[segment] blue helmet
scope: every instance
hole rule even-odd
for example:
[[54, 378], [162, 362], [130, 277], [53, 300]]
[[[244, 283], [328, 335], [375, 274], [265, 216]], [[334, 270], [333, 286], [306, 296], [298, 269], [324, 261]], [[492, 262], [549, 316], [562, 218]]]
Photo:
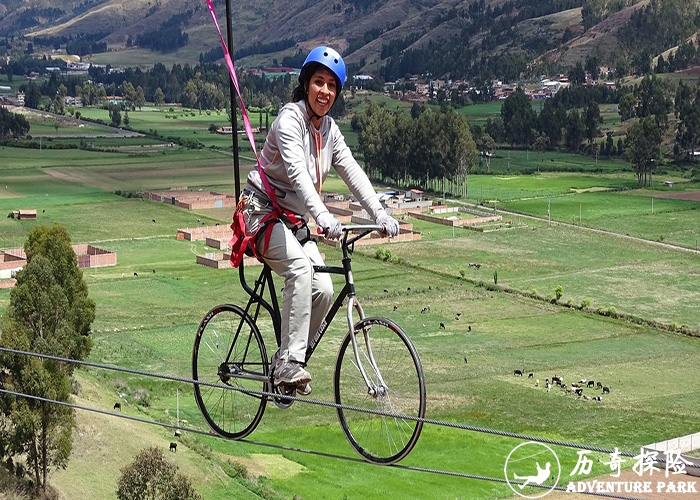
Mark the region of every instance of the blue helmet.
[[[304, 73], [304, 68], [310, 63], [318, 63], [329, 69], [337, 78], [340, 86], [339, 91], [342, 90], [346, 80], [346, 67], [342, 58], [338, 52], [331, 48], [326, 46], [320, 46], [315, 48], [309, 53], [304, 62], [302, 68], [302, 73]], [[299, 78], [301, 82], [302, 77], [300, 73]]]

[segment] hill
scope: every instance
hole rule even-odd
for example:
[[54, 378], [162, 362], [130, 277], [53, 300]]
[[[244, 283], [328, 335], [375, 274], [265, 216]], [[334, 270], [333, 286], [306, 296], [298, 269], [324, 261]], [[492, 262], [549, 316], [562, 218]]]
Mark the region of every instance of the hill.
[[[649, 5], [649, 0], [623, 0], [616, 2], [601, 2], [597, 0], [552, 0], [533, 3], [523, 0], [374, 0], [337, 0], [331, 4], [305, 0], [268, 0], [254, 3], [233, 2], [234, 44], [241, 65], [253, 66], [295, 61], [293, 56], [321, 43], [337, 46], [356, 71], [376, 72], [393, 64], [393, 74], [406, 68], [397, 66], [400, 59], [408, 60], [411, 72], [424, 71], [458, 78], [493, 72], [493, 61], [516, 59], [520, 68], [533, 63], [568, 68], [596, 56], [604, 65], [619, 57], [629, 57], [637, 48], [621, 39], [620, 30], [629, 25], [633, 14]], [[60, 0], [56, 2], [45, 0], [1, 0], [0, 8], [0, 35], [11, 36], [21, 33], [28, 40], [51, 46], [81, 39], [105, 44], [103, 49], [85, 51], [89, 61], [122, 64], [125, 50], [129, 61], [198, 62], [201, 55], [218, 48], [218, 39], [205, 3], [193, 4], [184, 0], [157, 0], [146, 2], [134, 0]], [[671, 33], [656, 54], [676, 45], [692, 33]], [[698, 9], [698, 2], [692, 0], [681, 7], [666, 1], [666, 18], [669, 8], [678, 10], [678, 17], [688, 13], [679, 11], [685, 8]], [[160, 45], [147, 43], [155, 37], [161, 38], [166, 34], [182, 34], [179, 40], [159, 39]], [[225, 24], [225, 4], [220, 0], [215, 2], [221, 22]]]

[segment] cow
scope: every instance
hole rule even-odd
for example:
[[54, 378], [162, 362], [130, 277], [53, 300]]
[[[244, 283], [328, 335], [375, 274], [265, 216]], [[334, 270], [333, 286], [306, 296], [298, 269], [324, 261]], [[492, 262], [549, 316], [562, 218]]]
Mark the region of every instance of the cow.
[[531, 371], [528, 375], [528, 378], [531, 379], [532, 379], [534, 375]]
[[172, 452], [177, 452], [177, 443], [173, 442], [171, 442], [169, 446], [169, 451]]
[[609, 394], [610, 392], [610, 391], [609, 387], [605, 386], [603, 386], [602, 391], [603, 394]]
[[439, 325], [440, 329], [445, 329], [445, 327], [444, 323], [441, 322]]
[[121, 403], [116, 401], [113, 407], [114, 410], [118, 410], [121, 411]]
[[587, 383], [587, 387], [589, 388], [593, 388], [595, 384], [593, 380], [589, 380]]
[[552, 376], [552, 384], [556, 384], [560, 386], [562, 385], [563, 381], [563, 377], [557, 375], [553, 375], [555, 376]]
[[523, 371], [519, 369], [515, 369], [517, 370], [514, 370], [514, 376], [518, 376], [522, 377], [523, 375]]

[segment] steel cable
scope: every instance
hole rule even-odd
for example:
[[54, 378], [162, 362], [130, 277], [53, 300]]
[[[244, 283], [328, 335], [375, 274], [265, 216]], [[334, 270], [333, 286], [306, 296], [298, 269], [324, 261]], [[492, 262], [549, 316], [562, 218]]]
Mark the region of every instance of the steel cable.
[[[517, 439], [604, 453], [615, 453], [619, 456], [636, 457], [634, 453], [566, 441], [544, 438], [506, 431], [421, 417], [391, 413], [307, 398], [288, 396], [266, 391], [257, 391], [170, 375], [166, 375], [103, 364], [26, 351], [0, 347], [0, 352], [31, 356], [88, 367], [114, 371], [190, 384], [198, 384], [222, 389], [226, 389], [269, 398], [282, 399], [338, 409], [361, 412], [394, 418], [402, 418], [439, 426], [495, 435]], [[113, 412], [10, 390], [0, 387], [0, 393], [42, 401], [109, 416], [121, 418], [141, 423], [155, 425], [221, 439], [228, 439], [219, 435], [197, 429]], [[393, 464], [388, 467], [419, 472], [518, 485], [522, 483], [494, 477], [474, 474], [398, 464]], [[243, 439], [237, 442], [270, 448], [362, 463], [372, 463], [358, 457], [352, 457], [313, 450]], [[625, 500], [646, 500], [641, 498], [594, 491], [579, 492], [580, 494]], [[551, 490], [566, 491], [566, 488], [558, 486], [553, 487], [530, 484], [530, 486]], [[663, 459], [657, 457], [656, 462], [663, 463]]]

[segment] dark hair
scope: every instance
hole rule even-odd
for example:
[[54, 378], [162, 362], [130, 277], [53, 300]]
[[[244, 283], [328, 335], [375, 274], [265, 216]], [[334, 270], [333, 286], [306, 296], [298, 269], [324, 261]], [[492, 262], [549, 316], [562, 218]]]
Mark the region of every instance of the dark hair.
[[[327, 69], [325, 65], [315, 62], [310, 62], [303, 67], [299, 76], [299, 82], [292, 92], [292, 100], [295, 102], [302, 100], [306, 100], [308, 96], [308, 89], [309, 83], [312, 77], [319, 68]], [[335, 77], [337, 90], [342, 88], [337, 77]], [[338, 96], [336, 94], [336, 101]]]

